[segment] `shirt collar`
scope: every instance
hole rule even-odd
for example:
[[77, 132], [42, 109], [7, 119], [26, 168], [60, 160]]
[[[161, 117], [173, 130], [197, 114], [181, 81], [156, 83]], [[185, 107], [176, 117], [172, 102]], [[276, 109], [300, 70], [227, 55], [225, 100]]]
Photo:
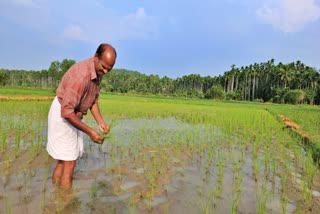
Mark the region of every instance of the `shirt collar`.
[[93, 80], [97, 78], [97, 74], [95, 70], [94, 62], [94, 58], [92, 58], [94, 57], [90, 58], [90, 62], [89, 67], [91, 80]]

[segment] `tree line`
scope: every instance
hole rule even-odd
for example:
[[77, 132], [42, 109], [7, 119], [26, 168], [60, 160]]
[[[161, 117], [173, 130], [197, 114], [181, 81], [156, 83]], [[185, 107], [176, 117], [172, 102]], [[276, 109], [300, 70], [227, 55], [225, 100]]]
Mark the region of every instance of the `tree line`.
[[[200, 98], [222, 100], [256, 101], [261, 102], [288, 103], [296, 104], [301, 103], [315, 104], [319, 105], [320, 101], [320, 74], [318, 69], [306, 65], [299, 61], [284, 64], [280, 62], [276, 65], [273, 58], [266, 62], [251, 64], [247, 66], [237, 67], [233, 65], [223, 75], [215, 76], [202, 76], [195, 74], [186, 75], [175, 79], [165, 76], [161, 78], [157, 75], [146, 75], [136, 71], [121, 69], [114, 69], [104, 77], [101, 86], [101, 92], [111, 92], [137, 94], [146, 94], [192, 98]], [[10, 86], [50, 88], [56, 89], [63, 75], [75, 62], [75, 60], [65, 59], [62, 62], [54, 61], [47, 70], [33, 71], [0, 69], [0, 86]]]

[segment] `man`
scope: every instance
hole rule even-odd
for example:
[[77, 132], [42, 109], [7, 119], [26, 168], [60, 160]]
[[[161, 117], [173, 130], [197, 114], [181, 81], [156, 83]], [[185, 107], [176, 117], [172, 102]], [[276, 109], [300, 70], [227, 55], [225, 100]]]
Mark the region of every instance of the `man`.
[[73, 65], [64, 75], [57, 89], [55, 98], [51, 106], [48, 117], [48, 139], [47, 150], [50, 155], [58, 161], [52, 175], [52, 181], [57, 185], [63, 189], [67, 189], [72, 187], [72, 178], [77, 159], [83, 154], [83, 145], [82, 132], [86, 133], [94, 143], [103, 144], [104, 138], [96, 130], [85, 124], [82, 120], [83, 115], [86, 115], [89, 108], [100, 129], [106, 135], [109, 131], [109, 127], [103, 119], [98, 104], [98, 98], [100, 90], [100, 85], [103, 75], [112, 70], [116, 60], [116, 51], [110, 44], [101, 44], [97, 49], [94, 57], [81, 61]]

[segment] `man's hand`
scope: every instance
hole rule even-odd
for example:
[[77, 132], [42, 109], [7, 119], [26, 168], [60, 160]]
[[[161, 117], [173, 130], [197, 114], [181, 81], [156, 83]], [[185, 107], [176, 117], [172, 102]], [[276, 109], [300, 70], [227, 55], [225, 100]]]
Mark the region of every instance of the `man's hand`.
[[95, 130], [93, 128], [89, 135], [90, 139], [94, 142], [98, 144], [103, 144], [104, 139], [103, 136], [102, 136]]
[[105, 136], [109, 133], [110, 129], [110, 127], [104, 122], [103, 122], [99, 124], [99, 127], [101, 131]]

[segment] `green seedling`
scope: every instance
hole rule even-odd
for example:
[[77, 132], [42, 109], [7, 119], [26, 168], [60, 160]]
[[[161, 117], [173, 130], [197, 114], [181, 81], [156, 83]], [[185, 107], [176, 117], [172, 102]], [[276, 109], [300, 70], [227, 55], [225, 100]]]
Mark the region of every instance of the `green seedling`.
[[105, 139], [110, 138], [110, 133], [115, 124], [115, 122], [111, 121], [109, 125], [109, 132], [108, 133], [104, 133], [102, 129], [100, 127], [100, 135]]

